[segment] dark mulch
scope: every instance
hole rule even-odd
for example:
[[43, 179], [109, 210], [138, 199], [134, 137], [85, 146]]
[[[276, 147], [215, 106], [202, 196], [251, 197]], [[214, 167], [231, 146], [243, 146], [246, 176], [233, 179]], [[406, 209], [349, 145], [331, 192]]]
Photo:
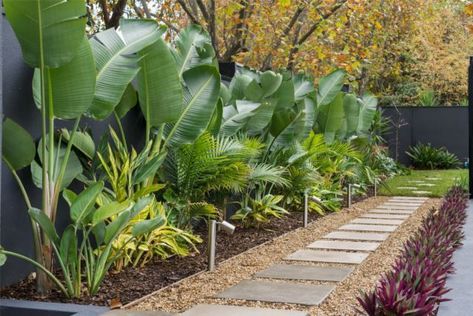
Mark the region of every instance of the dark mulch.
[[[207, 240], [205, 227], [198, 232], [205, 241], [197, 247], [201, 253], [183, 258], [173, 257], [165, 261], [157, 259], [141, 268], [128, 268], [119, 273], [111, 273], [107, 275], [98, 294], [94, 296], [71, 300], [66, 298], [59, 292], [55, 291], [46, 297], [40, 296], [36, 293], [33, 280], [25, 280], [0, 291], [0, 297], [44, 301], [63, 302], [83, 304], [105, 305], [126, 304], [137, 299], [207, 268], [207, 259], [205, 253]], [[292, 230], [302, 226], [302, 212], [292, 212], [288, 217], [273, 220], [263, 229], [258, 230], [253, 228], [247, 229], [238, 228], [233, 235], [229, 236], [224, 233], [218, 233], [216, 262], [220, 262]], [[315, 214], [310, 214], [310, 221], [316, 220], [319, 216]]]

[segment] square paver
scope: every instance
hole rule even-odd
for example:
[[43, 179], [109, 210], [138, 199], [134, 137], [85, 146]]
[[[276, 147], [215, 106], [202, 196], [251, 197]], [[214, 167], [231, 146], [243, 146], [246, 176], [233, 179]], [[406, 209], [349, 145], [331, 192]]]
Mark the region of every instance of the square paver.
[[394, 214], [402, 214], [409, 215], [414, 213], [414, 210], [403, 210], [385, 209], [373, 209], [369, 211], [369, 213]]
[[392, 199], [390, 200], [413, 200], [420, 201], [420, 200], [424, 201], [428, 199], [427, 197], [419, 197], [403, 196], [394, 196], [390, 198]]
[[245, 280], [230, 288], [229, 288], [216, 296], [220, 298], [237, 299], [259, 301], [308, 305], [318, 305], [326, 298], [335, 287], [335, 285], [318, 285], [300, 284], [285, 282], [276, 282], [256, 280]]
[[263, 271], [259, 272], [254, 276], [264, 278], [283, 279], [298, 280], [321, 281], [328, 281], [339, 282], [344, 280], [353, 270], [352, 268], [342, 268], [322, 267], [303, 265], [276, 264]]
[[392, 219], [403, 220], [409, 218], [409, 215], [405, 214], [391, 214], [373, 213], [367, 213], [360, 216], [362, 218], [381, 219]]
[[420, 190], [418, 191], [412, 191], [412, 193], [420, 195], [425, 195], [433, 193], [429, 191], [424, 191]]
[[299, 250], [290, 255], [285, 258], [285, 260], [303, 261], [318, 262], [330, 263], [351, 264], [360, 264], [370, 254], [366, 253], [359, 253], [340, 251], [330, 251], [316, 250], [312, 250], [302, 249], [304, 250]]
[[384, 203], [386, 204], [382, 204], [376, 207], [378, 209], [388, 209], [405, 210], [415, 210], [419, 208], [418, 206], [404, 205], [400, 204]]
[[395, 231], [397, 227], [396, 226], [384, 225], [374, 225], [354, 224], [348, 224], [342, 226], [338, 228], [338, 230], [359, 231], [381, 232], [391, 232]]
[[403, 207], [418, 207], [423, 203], [417, 202], [402, 202], [394, 201], [396, 202], [387, 201], [380, 205], [398, 206]]
[[307, 246], [309, 248], [319, 249], [334, 250], [362, 251], [368, 251], [368, 252], [376, 250], [381, 243], [375, 242], [367, 242], [353, 241], [331, 240], [319, 240], [314, 242]]
[[368, 218], [358, 218], [353, 220], [349, 223], [354, 224], [362, 224], [381, 225], [392, 225], [396, 226], [400, 225], [405, 221], [398, 219], [386, 219]]
[[336, 231], [326, 235], [323, 237], [324, 239], [347, 240], [370, 241], [382, 241], [386, 240], [389, 236], [389, 234], [385, 233], [378, 233], [358, 232], [340, 231]]
[[242, 306], [222, 305], [204, 304], [200, 304], [193, 307], [187, 311], [178, 315], [185, 316], [306, 316], [310, 315], [306, 312], [287, 310], [280, 310], [265, 308], [259, 308]]

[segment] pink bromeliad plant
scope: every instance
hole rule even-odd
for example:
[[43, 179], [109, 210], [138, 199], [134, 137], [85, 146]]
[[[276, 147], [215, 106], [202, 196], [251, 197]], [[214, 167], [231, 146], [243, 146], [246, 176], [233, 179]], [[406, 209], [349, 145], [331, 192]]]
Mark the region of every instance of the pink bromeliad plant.
[[375, 289], [357, 298], [362, 308], [358, 313], [373, 316], [435, 315], [440, 303], [448, 299], [441, 298], [450, 290], [446, 288], [447, 275], [454, 272], [452, 258], [454, 252], [461, 244], [464, 235], [462, 230], [466, 217], [466, 210], [468, 198], [465, 191], [460, 187], [453, 187], [447, 194], [442, 204], [438, 210], [433, 210], [429, 216], [424, 220], [418, 232], [404, 244], [404, 248], [399, 258], [395, 263], [392, 270], [383, 276]]

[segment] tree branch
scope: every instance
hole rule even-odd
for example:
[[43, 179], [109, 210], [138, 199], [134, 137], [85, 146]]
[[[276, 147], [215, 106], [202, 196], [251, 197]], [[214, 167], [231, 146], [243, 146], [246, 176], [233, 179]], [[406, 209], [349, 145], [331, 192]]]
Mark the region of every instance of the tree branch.
[[209, 27], [209, 31], [216, 54], [218, 59], [220, 58], [220, 55], [218, 41], [217, 37], [216, 16], [216, 5], [215, 0], [210, 0], [209, 5], [209, 22], [208, 20]]
[[200, 25], [200, 23], [197, 17], [192, 13], [190, 9], [187, 5], [184, 0], [177, 0], [177, 1], [180, 5], [184, 11], [188, 16], [190, 19], [192, 23]]
[[145, 0], [140, 0], [140, 2], [143, 8], [144, 13], [147, 18], [151, 18], [152, 16], [147, 4], [147, 1]]
[[106, 26], [107, 27], [109, 23], [109, 15], [108, 8], [106, 0], [99, 0], [99, 4], [102, 10], [102, 14], [103, 16], [104, 22]]
[[282, 36], [277, 38], [275, 43], [272, 45], [272, 49], [270, 51], [266, 56], [262, 64], [262, 68], [263, 70], [268, 69], [271, 67], [273, 52], [279, 48], [282, 42], [283, 38], [288, 36], [294, 25], [295, 25], [302, 13], [305, 9], [305, 7], [301, 6], [299, 6], [295, 12], [289, 23], [283, 31], [283, 32]]
[[210, 17], [207, 8], [203, 2], [201, 1], [203, 0], [195, 0], [201, 12], [203, 17], [208, 24], [210, 19]]
[[329, 18], [343, 6], [347, 1], [348, 0], [342, 0], [342, 1], [338, 3], [333, 7], [331, 9], [328, 13], [323, 14], [321, 19], [320, 19], [315, 23], [312, 26], [299, 40], [297, 44], [297, 45], [301, 45], [302, 44], [311, 36], [321, 23]]
[[348, 0], [342, 0], [339, 2], [331, 8], [329, 12], [322, 14], [322, 17], [318, 20], [306, 31], [297, 41], [290, 51], [288, 59], [288, 69], [292, 69], [294, 65], [294, 61], [293, 60], [295, 55], [299, 51], [299, 47], [311, 36], [320, 25], [320, 24], [328, 19], [342, 7], [347, 1]]
[[222, 61], [231, 61], [231, 57], [240, 51], [246, 43], [246, 39], [248, 32], [247, 24], [246, 23], [247, 19], [251, 16], [253, 9], [253, 5], [250, 5], [249, 2], [251, 0], [241, 0], [240, 3], [241, 8], [239, 11], [239, 23], [234, 26], [232, 31], [234, 40], [232, 44], [226, 51], [222, 58]]
[[118, 1], [113, 8], [112, 13], [112, 15], [107, 26], [107, 28], [116, 27], [119, 25], [120, 18], [123, 16], [124, 10], [126, 6], [127, 2], [127, 0], [118, 0]]

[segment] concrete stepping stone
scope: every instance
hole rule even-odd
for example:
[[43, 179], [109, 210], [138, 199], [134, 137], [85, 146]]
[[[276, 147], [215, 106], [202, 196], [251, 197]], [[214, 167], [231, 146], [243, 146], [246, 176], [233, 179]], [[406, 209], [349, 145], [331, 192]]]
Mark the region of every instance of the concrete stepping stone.
[[283, 279], [298, 280], [321, 281], [326, 281], [341, 282], [354, 270], [351, 268], [343, 268], [321, 267], [302, 265], [276, 264], [263, 271], [256, 273], [256, 277], [264, 278]]
[[409, 180], [406, 182], [411, 183], [425, 183], [425, 181], [423, 180]]
[[393, 198], [388, 200], [388, 202], [409, 202], [420, 203], [424, 203], [427, 199], [422, 197], [416, 198], [418, 197], [413, 196], [406, 199]]
[[421, 197], [405, 196], [392, 196], [391, 199], [408, 200], [414, 200], [418, 201], [420, 200], [424, 201], [428, 199], [427, 197]]
[[404, 210], [415, 210], [419, 208], [418, 206], [414, 205], [408, 205], [396, 204], [384, 203], [386, 204], [382, 204], [376, 207], [378, 209], [387, 209]]
[[392, 219], [403, 220], [409, 218], [409, 215], [405, 214], [391, 214], [373, 213], [369, 213], [359, 216], [362, 218], [381, 219]]
[[427, 183], [421, 183], [423, 184], [418, 184], [418, 186], [431, 187], [437, 186], [435, 184]]
[[335, 231], [324, 236], [323, 239], [347, 240], [366, 241], [382, 241], [386, 240], [389, 236], [389, 234], [385, 233], [377, 233], [359, 232], [339, 231]]
[[406, 190], [415, 190], [418, 188], [416, 187], [397, 187], [397, 189]]
[[358, 253], [339, 251], [330, 251], [314, 250], [310, 250], [302, 249], [304, 250], [299, 250], [290, 255], [285, 258], [285, 260], [300, 261], [320, 262], [329, 263], [352, 264], [360, 264], [370, 254], [366, 253]]
[[391, 232], [395, 231], [397, 227], [396, 226], [386, 225], [374, 225], [354, 224], [348, 224], [342, 226], [338, 228], [338, 230], [359, 231], [380, 232]]
[[441, 180], [441, 178], [435, 177], [426, 177], [425, 180], [433, 181], [437, 181]]
[[350, 224], [361, 224], [380, 225], [392, 225], [396, 226], [400, 225], [404, 222], [403, 220], [395, 219], [385, 219], [367, 218], [358, 218], [351, 221]]
[[424, 202], [419, 202], [413, 201], [409, 202], [403, 201], [388, 201], [380, 205], [391, 205], [403, 207], [417, 207], [423, 203]]
[[[418, 208], [422, 206], [423, 204], [424, 203], [412, 202], [394, 202], [397, 203], [403, 203], [401, 204], [395, 204], [398, 206], [412, 207], [416, 207]], [[389, 203], [388, 203], [387, 205], [393, 205]]]
[[259, 308], [242, 306], [222, 305], [204, 304], [200, 304], [193, 307], [187, 311], [178, 315], [185, 316], [310, 316], [307, 312], [288, 310], [280, 310], [265, 308]]
[[421, 191], [411, 191], [412, 193], [417, 194], [423, 194], [423, 195], [427, 194], [431, 194], [431, 192], [429, 191], [425, 191], [419, 190]]
[[373, 209], [368, 212], [370, 213], [387, 214], [405, 214], [409, 215], [414, 213], [414, 210], [403, 210], [385, 209]]
[[330, 240], [319, 240], [314, 242], [306, 247], [316, 249], [337, 250], [360, 251], [368, 251], [368, 252], [376, 250], [379, 246], [381, 244], [377, 242], [368, 242], [352, 241]]
[[335, 285], [318, 285], [300, 284], [285, 282], [276, 282], [256, 280], [244, 280], [234, 286], [229, 288], [216, 296], [219, 298], [236, 299], [282, 303], [287, 303], [307, 305], [318, 305], [326, 298], [335, 287]]

